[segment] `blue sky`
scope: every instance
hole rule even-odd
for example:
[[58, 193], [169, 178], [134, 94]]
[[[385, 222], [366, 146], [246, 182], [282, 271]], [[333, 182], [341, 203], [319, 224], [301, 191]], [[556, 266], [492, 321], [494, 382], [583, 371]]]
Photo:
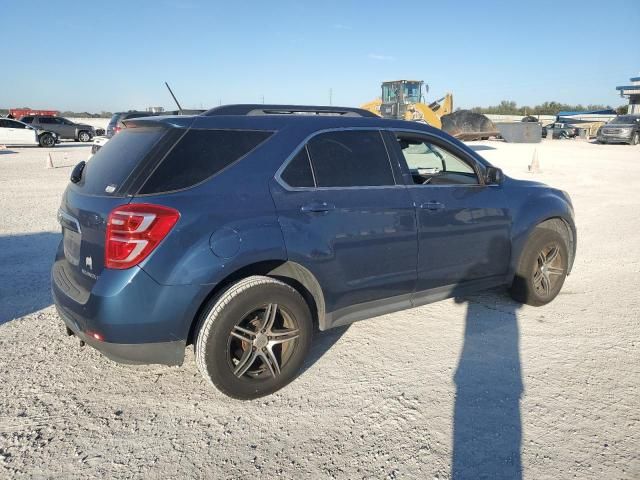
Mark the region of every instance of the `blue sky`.
[[430, 100], [453, 91], [455, 106], [463, 108], [512, 100], [523, 106], [550, 100], [572, 103], [624, 104], [614, 89], [640, 73], [640, 0], [592, 1], [419, 1], [230, 1], [224, 2], [185, 0], [70, 2], [0, 0], [0, 16], [5, 46], [0, 71], [0, 108], [23, 106], [83, 111], [112, 111], [156, 105], [174, 107], [162, 82], [168, 81], [184, 107], [205, 108], [224, 103], [265, 102], [327, 104], [331, 87], [334, 104], [357, 105], [379, 96], [380, 81], [394, 79], [423, 79], [430, 85]]

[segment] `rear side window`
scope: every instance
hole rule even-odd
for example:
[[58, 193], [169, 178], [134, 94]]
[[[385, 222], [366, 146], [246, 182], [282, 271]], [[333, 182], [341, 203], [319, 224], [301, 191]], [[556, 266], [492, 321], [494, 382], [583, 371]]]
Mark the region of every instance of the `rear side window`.
[[356, 130], [323, 133], [311, 139], [307, 145], [318, 187], [382, 186], [395, 184], [390, 162], [381, 136], [378, 131], [363, 131]]
[[282, 180], [292, 187], [315, 187], [314, 180], [309, 158], [307, 152], [306, 148], [303, 148], [289, 163], [281, 175]]
[[57, 123], [55, 118], [51, 117], [40, 117], [39, 119], [39, 123], [42, 124], [55, 124]]
[[260, 131], [220, 130], [189, 130], [169, 153], [143, 186], [140, 193], [147, 194], [166, 192], [187, 188], [201, 182], [214, 175], [250, 152], [270, 136], [272, 132]]
[[121, 186], [134, 169], [160, 139], [167, 130], [162, 128], [135, 128], [124, 130], [110, 140], [88, 161], [83, 173], [81, 182], [75, 185], [84, 193], [95, 195], [113, 194]]

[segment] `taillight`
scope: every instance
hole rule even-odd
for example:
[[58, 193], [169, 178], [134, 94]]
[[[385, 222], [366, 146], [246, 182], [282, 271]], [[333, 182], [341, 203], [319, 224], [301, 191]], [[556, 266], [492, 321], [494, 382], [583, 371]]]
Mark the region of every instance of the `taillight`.
[[114, 135], [123, 129], [119, 126], [115, 126], [114, 129]]
[[110, 213], [107, 220], [105, 250], [105, 267], [113, 269], [126, 269], [138, 264], [148, 256], [166, 236], [181, 216], [177, 210], [167, 207], [151, 204], [129, 204], [114, 208]]

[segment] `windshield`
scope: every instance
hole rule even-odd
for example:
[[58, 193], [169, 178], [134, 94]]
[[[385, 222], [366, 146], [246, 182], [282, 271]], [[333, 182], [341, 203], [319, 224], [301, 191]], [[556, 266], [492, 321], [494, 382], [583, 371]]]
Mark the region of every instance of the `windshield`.
[[610, 124], [632, 124], [639, 120], [640, 116], [628, 115], [623, 115], [617, 117], [610, 122]]

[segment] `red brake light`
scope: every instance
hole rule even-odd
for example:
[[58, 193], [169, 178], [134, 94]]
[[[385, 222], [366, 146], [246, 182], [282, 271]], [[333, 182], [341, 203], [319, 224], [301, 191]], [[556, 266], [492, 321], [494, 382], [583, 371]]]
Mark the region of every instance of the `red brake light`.
[[115, 126], [114, 129], [114, 135], [123, 129], [119, 126]]
[[138, 264], [148, 256], [166, 236], [181, 216], [177, 210], [167, 207], [150, 204], [128, 204], [116, 208], [110, 212], [107, 222], [105, 248], [105, 267], [113, 269], [126, 269]]

